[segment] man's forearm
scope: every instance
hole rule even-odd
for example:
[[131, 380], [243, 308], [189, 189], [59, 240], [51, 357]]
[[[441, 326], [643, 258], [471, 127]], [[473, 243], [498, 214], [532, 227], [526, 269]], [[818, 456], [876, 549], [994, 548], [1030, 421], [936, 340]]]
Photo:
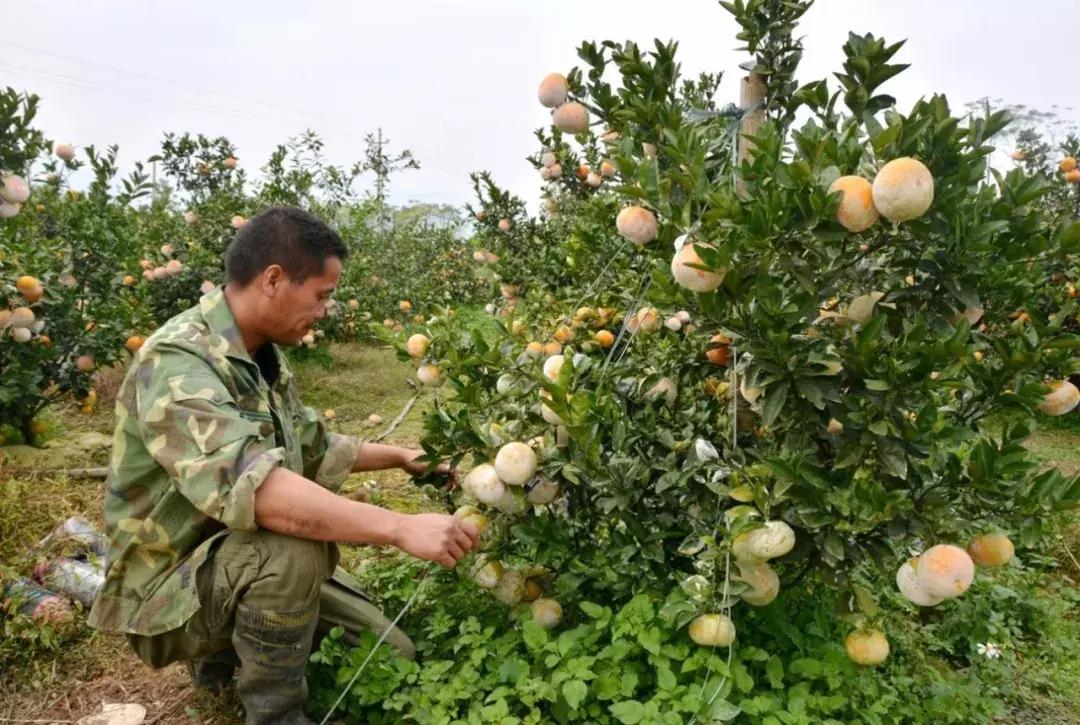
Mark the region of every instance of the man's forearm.
[[295, 537], [315, 540], [397, 546], [404, 515], [340, 496], [282, 466], [274, 469], [257, 490], [255, 496], [255, 522], [261, 528]]
[[412, 451], [412, 456], [408, 455], [410, 451], [401, 447], [369, 442], [363, 442], [359, 449], [352, 470], [354, 472], [359, 472], [403, 467], [417, 453]]

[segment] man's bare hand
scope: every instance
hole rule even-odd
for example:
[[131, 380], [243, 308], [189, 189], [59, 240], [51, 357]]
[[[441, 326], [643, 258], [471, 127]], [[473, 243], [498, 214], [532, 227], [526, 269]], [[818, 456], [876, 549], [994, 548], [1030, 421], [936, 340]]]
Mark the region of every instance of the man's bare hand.
[[408, 516], [402, 520], [395, 544], [398, 548], [415, 557], [437, 563], [447, 568], [453, 568], [466, 554], [479, 544], [479, 533], [475, 526], [452, 516], [443, 514], [428, 513]]

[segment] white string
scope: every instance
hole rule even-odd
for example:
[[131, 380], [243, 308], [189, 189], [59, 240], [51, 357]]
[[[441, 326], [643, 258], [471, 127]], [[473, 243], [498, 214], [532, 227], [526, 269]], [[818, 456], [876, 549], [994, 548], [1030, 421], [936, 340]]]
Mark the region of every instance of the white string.
[[325, 725], [333, 713], [351, 689], [374, 655], [379, 646], [383, 643], [389, 634], [415, 602], [425, 582], [426, 577], [430, 570], [430, 564], [420, 575], [420, 582], [411, 596], [394, 620], [389, 623], [372, 648], [365, 659], [355, 673], [332, 706], [321, 721], [319, 725]]

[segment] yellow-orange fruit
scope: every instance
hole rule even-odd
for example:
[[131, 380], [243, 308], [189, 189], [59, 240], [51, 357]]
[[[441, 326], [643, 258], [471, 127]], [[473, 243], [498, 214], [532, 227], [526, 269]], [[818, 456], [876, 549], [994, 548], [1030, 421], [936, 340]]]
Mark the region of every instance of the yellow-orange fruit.
[[969, 543], [968, 552], [976, 565], [983, 567], [996, 567], [1008, 563], [1013, 557], [1015, 553], [1015, 548], [1011, 540], [1006, 535], [999, 533], [978, 535]]
[[538, 99], [542, 106], [549, 108], [555, 108], [565, 103], [569, 92], [569, 84], [567, 78], [563, 75], [559, 73], [551, 73], [544, 77], [541, 82], [538, 89]]
[[594, 338], [597, 343], [600, 347], [605, 349], [609, 348], [614, 344], [615, 338], [612, 332], [605, 330], [601, 330], [595, 333]]
[[44, 289], [38, 280], [31, 276], [26, 275], [19, 278], [16, 283], [16, 288], [21, 295], [28, 303], [33, 304], [40, 300], [44, 294]]
[[1065, 180], [1069, 183], [1075, 184], [1080, 182], [1080, 169], [1074, 169], [1065, 174]]
[[692, 621], [689, 627], [689, 635], [694, 642], [703, 646], [728, 646], [735, 640], [735, 628], [730, 618], [723, 614], [705, 614], [699, 616]]
[[837, 221], [850, 232], [860, 232], [869, 228], [877, 221], [879, 214], [874, 205], [873, 194], [873, 187], [869, 181], [859, 176], [850, 175], [840, 177], [829, 186], [829, 193], [841, 192], [841, 198], [837, 211]]
[[553, 335], [556, 341], [563, 345], [567, 344], [574, 339], [574, 332], [568, 327], [564, 325], [560, 325], [555, 331]]
[[135, 276], [130, 275], [125, 275], [121, 283], [125, 286], [133, 286], [136, 282]]
[[1060, 162], [1059, 167], [1062, 173], [1069, 173], [1077, 168], [1077, 162], [1075, 158], [1071, 156], [1067, 156]]
[[631, 206], [620, 211], [616, 220], [616, 226], [620, 235], [638, 245], [649, 243], [656, 238], [658, 231], [658, 223], [654, 214], [649, 210], [639, 206]]
[[589, 124], [589, 113], [586, 107], [580, 103], [571, 101], [559, 105], [553, 113], [553, 123], [560, 131], [575, 135], [587, 131]]
[[919, 217], [928, 210], [933, 200], [934, 190], [934, 180], [929, 170], [921, 161], [908, 157], [902, 157], [889, 162], [882, 167], [873, 181], [872, 192], [874, 205], [879, 213], [894, 222], [908, 221]]
[[1080, 404], [1080, 390], [1072, 383], [1068, 381], [1057, 381], [1050, 384], [1051, 392], [1046, 394], [1039, 407], [1041, 412], [1049, 416], [1061, 416], [1070, 412]]
[[544, 346], [539, 342], [533, 341], [528, 343], [525, 349], [525, 354], [534, 359], [540, 358], [544, 353]]
[[133, 353], [137, 352], [143, 345], [146, 339], [141, 335], [135, 334], [126, 339], [125, 348], [129, 351]]
[[673, 276], [677, 284], [692, 291], [701, 293], [712, 291], [722, 283], [727, 270], [723, 268], [713, 271], [698, 268], [690, 265], [703, 265], [703, 261], [698, 253], [697, 248], [702, 245], [687, 243], [672, 257], [671, 268]]
[[720, 366], [724, 366], [728, 364], [730, 357], [730, 346], [732, 342], [731, 338], [723, 334], [718, 334], [710, 339], [711, 346], [706, 352], [706, 356], [709, 361], [715, 365]]
[[921, 555], [916, 570], [916, 580], [929, 595], [945, 599], [954, 598], [964, 593], [970, 586], [974, 577], [974, 562], [965, 550], [953, 545], [939, 544], [931, 548]]
[[885, 661], [890, 653], [890, 647], [884, 634], [875, 628], [851, 632], [845, 639], [845, 650], [851, 660], [860, 665], [867, 666], [875, 666]]
[[549, 342], [543, 346], [543, 352], [545, 356], [549, 357], [561, 354], [562, 352], [562, 347], [560, 343], [556, 342]]

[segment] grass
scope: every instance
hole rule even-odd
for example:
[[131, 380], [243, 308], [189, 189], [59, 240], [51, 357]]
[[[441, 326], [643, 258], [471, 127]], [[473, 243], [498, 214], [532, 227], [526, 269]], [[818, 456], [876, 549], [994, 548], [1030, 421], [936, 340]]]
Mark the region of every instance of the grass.
[[[176, 665], [156, 673], [138, 662], [122, 637], [94, 632], [79, 623], [50, 644], [31, 633], [4, 630], [5, 643], [23, 649], [17, 667], [2, 658], [11, 651], [0, 648], [0, 723], [7, 719], [72, 721], [99, 708], [101, 700], [139, 702], [147, 707], [154, 722], [197, 723], [241, 723], [235, 700], [213, 698], [191, 690], [185, 670]], [[410, 363], [399, 361], [391, 349], [357, 345], [333, 345], [330, 349], [332, 363], [324, 365], [317, 359], [295, 363], [303, 401], [320, 411], [334, 409], [333, 430], [370, 438], [384, 431], [417, 391], [408, 381], [415, 379]], [[78, 514], [100, 523], [103, 485], [99, 480], [41, 476], [0, 466], [0, 575], [27, 572], [38, 559], [31, 547], [61, 519]], [[1080, 686], [1080, 660], [1071, 668], [1061, 668], [1062, 657], [1050, 656], [1026, 662], [1021, 684], [1022, 699], [1009, 722], [1075, 722]], [[438, 507], [399, 470], [352, 475], [342, 491], [347, 495], [404, 511], [426, 510]], [[1045, 596], [1061, 602], [1060, 616], [1044, 634], [1048, 649], [1080, 649], [1080, 624], [1074, 617], [1075, 579], [1080, 579], [1080, 566], [1066, 566], [1058, 576], [1047, 577]], [[1080, 432], [1055, 421], [1028, 440], [1036, 459], [1070, 473], [1080, 473]], [[103, 398], [99, 411], [84, 417], [72, 406], [61, 406], [46, 415], [50, 438], [61, 443], [87, 431], [112, 433], [112, 403]], [[418, 401], [386, 442], [413, 446], [423, 433], [422, 415], [435, 393], [423, 388]], [[1080, 556], [1080, 524], [1064, 528], [1058, 559], [1067, 562], [1069, 550]], [[358, 547], [343, 550], [345, 564], [356, 568], [388, 554]], [[384, 422], [374, 427], [366, 422], [372, 412], [381, 416]]]

